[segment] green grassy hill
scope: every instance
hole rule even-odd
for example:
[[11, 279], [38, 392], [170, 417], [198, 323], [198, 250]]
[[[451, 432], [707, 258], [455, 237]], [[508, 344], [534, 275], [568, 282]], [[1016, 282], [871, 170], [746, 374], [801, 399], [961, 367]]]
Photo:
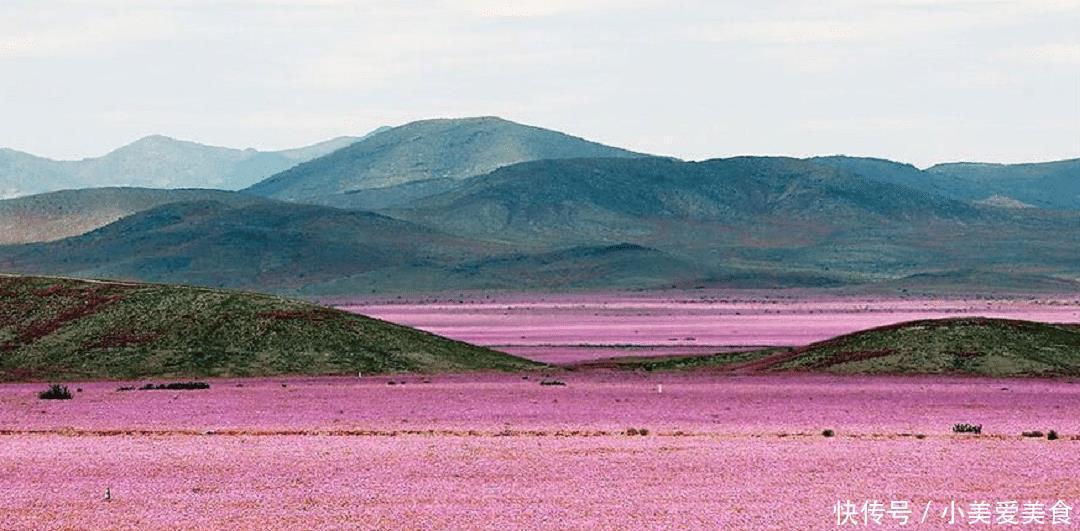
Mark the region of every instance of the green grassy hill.
[[1080, 326], [1050, 324], [1026, 321], [980, 318], [954, 318], [948, 319], [915, 321], [861, 331], [816, 343], [789, 353], [780, 354], [760, 360], [758, 368], [769, 371], [786, 370], [805, 370], [844, 373], [958, 374], [992, 376], [1025, 376], [1080, 375]]
[[10, 276], [0, 276], [0, 381], [95, 379], [122, 379], [154, 376], [165, 378], [307, 374], [337, 374], [490, 370], [513, 370], [536, 366], [532, 362], [417, 330], [303, 302], [255, 294], [189, 287]]

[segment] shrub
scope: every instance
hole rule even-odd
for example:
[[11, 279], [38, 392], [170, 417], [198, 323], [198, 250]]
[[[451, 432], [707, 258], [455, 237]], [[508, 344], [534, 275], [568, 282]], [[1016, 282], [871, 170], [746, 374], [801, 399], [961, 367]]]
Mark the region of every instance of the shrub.
[[68, 400], [72, 398], [72, 395], [66, 386], [57, 384], [51, 384], [48, 390], [43, 391], [38, 394], [39, 399], [50, 400]]
[[958, 423], [953, 425], [952, 430], [955, 433], [966, 433], [981, 434], [982, 428], [981, 424]]
[[1037, 431], [1026, 431], [1022, 432], [1022, 436], [1025, 437], [1036, 438], [1040, 438], [1044, 436], [1043, 432], [1039, 431], [1035, 430]]
[[545, 379], [540, 382], [540, 385], [545, 386], [564, 386], [567, 384], [562, 381], [554, 379]]
[[174, 382], [172, 383], [155, 385], [148, 383], [138, 389], [140, 390], [194, 390], [209, 389], [209, 384], [205, 382]]
[[1050, 430], [1047, 434], [1047, 439], [1050, 440], [1057, 440], [1059, 437], [1058, 433], [1054, 430]]
[[927, 435], [919, 433], [921, 434], [916, 434], [915, 437], [917, 439], [922, 440], [926, 438], [926, 436]]
[[823, 436], [828, 438], [829, 437], [834, 437], [835, 435], [835, 431], [831, 429], [827, 429], [822, 432]]

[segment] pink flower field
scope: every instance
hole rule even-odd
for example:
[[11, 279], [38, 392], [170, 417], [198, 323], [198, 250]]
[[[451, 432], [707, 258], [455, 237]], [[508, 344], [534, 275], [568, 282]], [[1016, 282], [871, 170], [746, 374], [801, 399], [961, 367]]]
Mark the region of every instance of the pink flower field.
[[[920, 377], [746, 376], [647, 374], [600, 371], [580, 372], [345, 378], [211, 380], [208, 391], [116, 391], [117, 382], [71, 384], [81, 389], [71, 401], [40, 401], [35, 396], [43, 384], [0, 385], [0, 511], [5, 529], [166, 528], [393, 528], [817, 529], [837, 527], [837, 502], [908, 501], [913, 511], [907, 526], [889, 517], [863, 527], [939, 529], [953, 527], [941, 514], [947, 508], [989, 502], [1045, 503], [1048, 529], [1050, 505], [1060, 500], [1080, 510], [1080, 381]], [[982, 435], [952, 434], [953, 423], [981, 423]], [[1055, 429], [1061, 439], [1023, 438], [1023, 431]], [[564, 381], [565, 386], [539, 384], [543, 379]], [[963, 519], [955, 527], [981, 527]]]
[[545, 294], [465, 295], [455, 298], [372, 299], [334, 302], [342, 309], [427, 330], [445, 336], [498, 349], [547, 363], [570, 363], [630, 355], [667, 355], [752, 349], [757, 347], [802, 345], [858, 330], [911, 320], [963, 316], [994, 317], [1065, 323], [1080, 323], [1080, 301], [1075, 294], [1039, 297], [987, 298], [915, 298], [811, 295], [805, 296], [743, 291], [703, 292], [579, 294]]

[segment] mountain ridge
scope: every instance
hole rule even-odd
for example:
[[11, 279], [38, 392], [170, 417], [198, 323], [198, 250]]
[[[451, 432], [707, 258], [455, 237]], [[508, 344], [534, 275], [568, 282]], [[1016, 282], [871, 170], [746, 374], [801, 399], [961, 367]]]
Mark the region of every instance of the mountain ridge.
[[325, 198], [372, 188], [380, 188], [433, 179], [461, 180], [512, 164], [530, 160], [587, 156], [636, 157], [644, 155], [590, 141], [560, 132], [489, 116], [422, 120], [392, 128], [323, 157], [317, 158], [270, 177], [246, 189], [250, 193], [283, 200], [323, 202]]
[[344, 147], [367, 136], [342, 136], [301, 147], [274, 151], [262, 151], [251, 148], [241, 149], [216, 146], [153, 133], [111, 150], [103, 155], [71, 160], [57, 160], [7, 148], [0, 148], [0, 199], [4, 199], [70, 189], [106, 187], [191, 188], [211, 188], [238, 190], [280, 171]]

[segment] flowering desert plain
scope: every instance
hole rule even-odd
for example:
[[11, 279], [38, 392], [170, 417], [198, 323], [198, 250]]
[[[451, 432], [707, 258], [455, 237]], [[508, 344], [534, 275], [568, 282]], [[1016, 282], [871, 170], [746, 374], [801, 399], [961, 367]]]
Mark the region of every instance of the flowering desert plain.
[[[87, 528], [583, 528], [752, 529], [1018, 527], [1069, 528], [1080, 524], [1074, 513], [1066, 524], [1064, 507], [1080, 507], [1080, 377], [1002, 378], [938, 375], [841, 375], [807, 371], [671, 370], [604, 362], [611, 357], [695, 355], [804, 344], [860, 329], [917, 319], [973, 315], [1065, 323], [1080, 323], [1080, 302], [1068, 296], [952, 299], [788, 298], [764, 294], [651, 296], [614, 294], [590, 299], [579, 295], [520, 295], [339, 302], [344, 309], [410, 325], [550, 363], [527, 371], [207, 379], [209, 390], [119, 390], [145, 381], [68, 381], [74, 400], [38, 401], [42, 383], [0, 384], [0, 527], [20, 529]], [[980, 424], [981, 434], [952, 432], [957, 423]]]

